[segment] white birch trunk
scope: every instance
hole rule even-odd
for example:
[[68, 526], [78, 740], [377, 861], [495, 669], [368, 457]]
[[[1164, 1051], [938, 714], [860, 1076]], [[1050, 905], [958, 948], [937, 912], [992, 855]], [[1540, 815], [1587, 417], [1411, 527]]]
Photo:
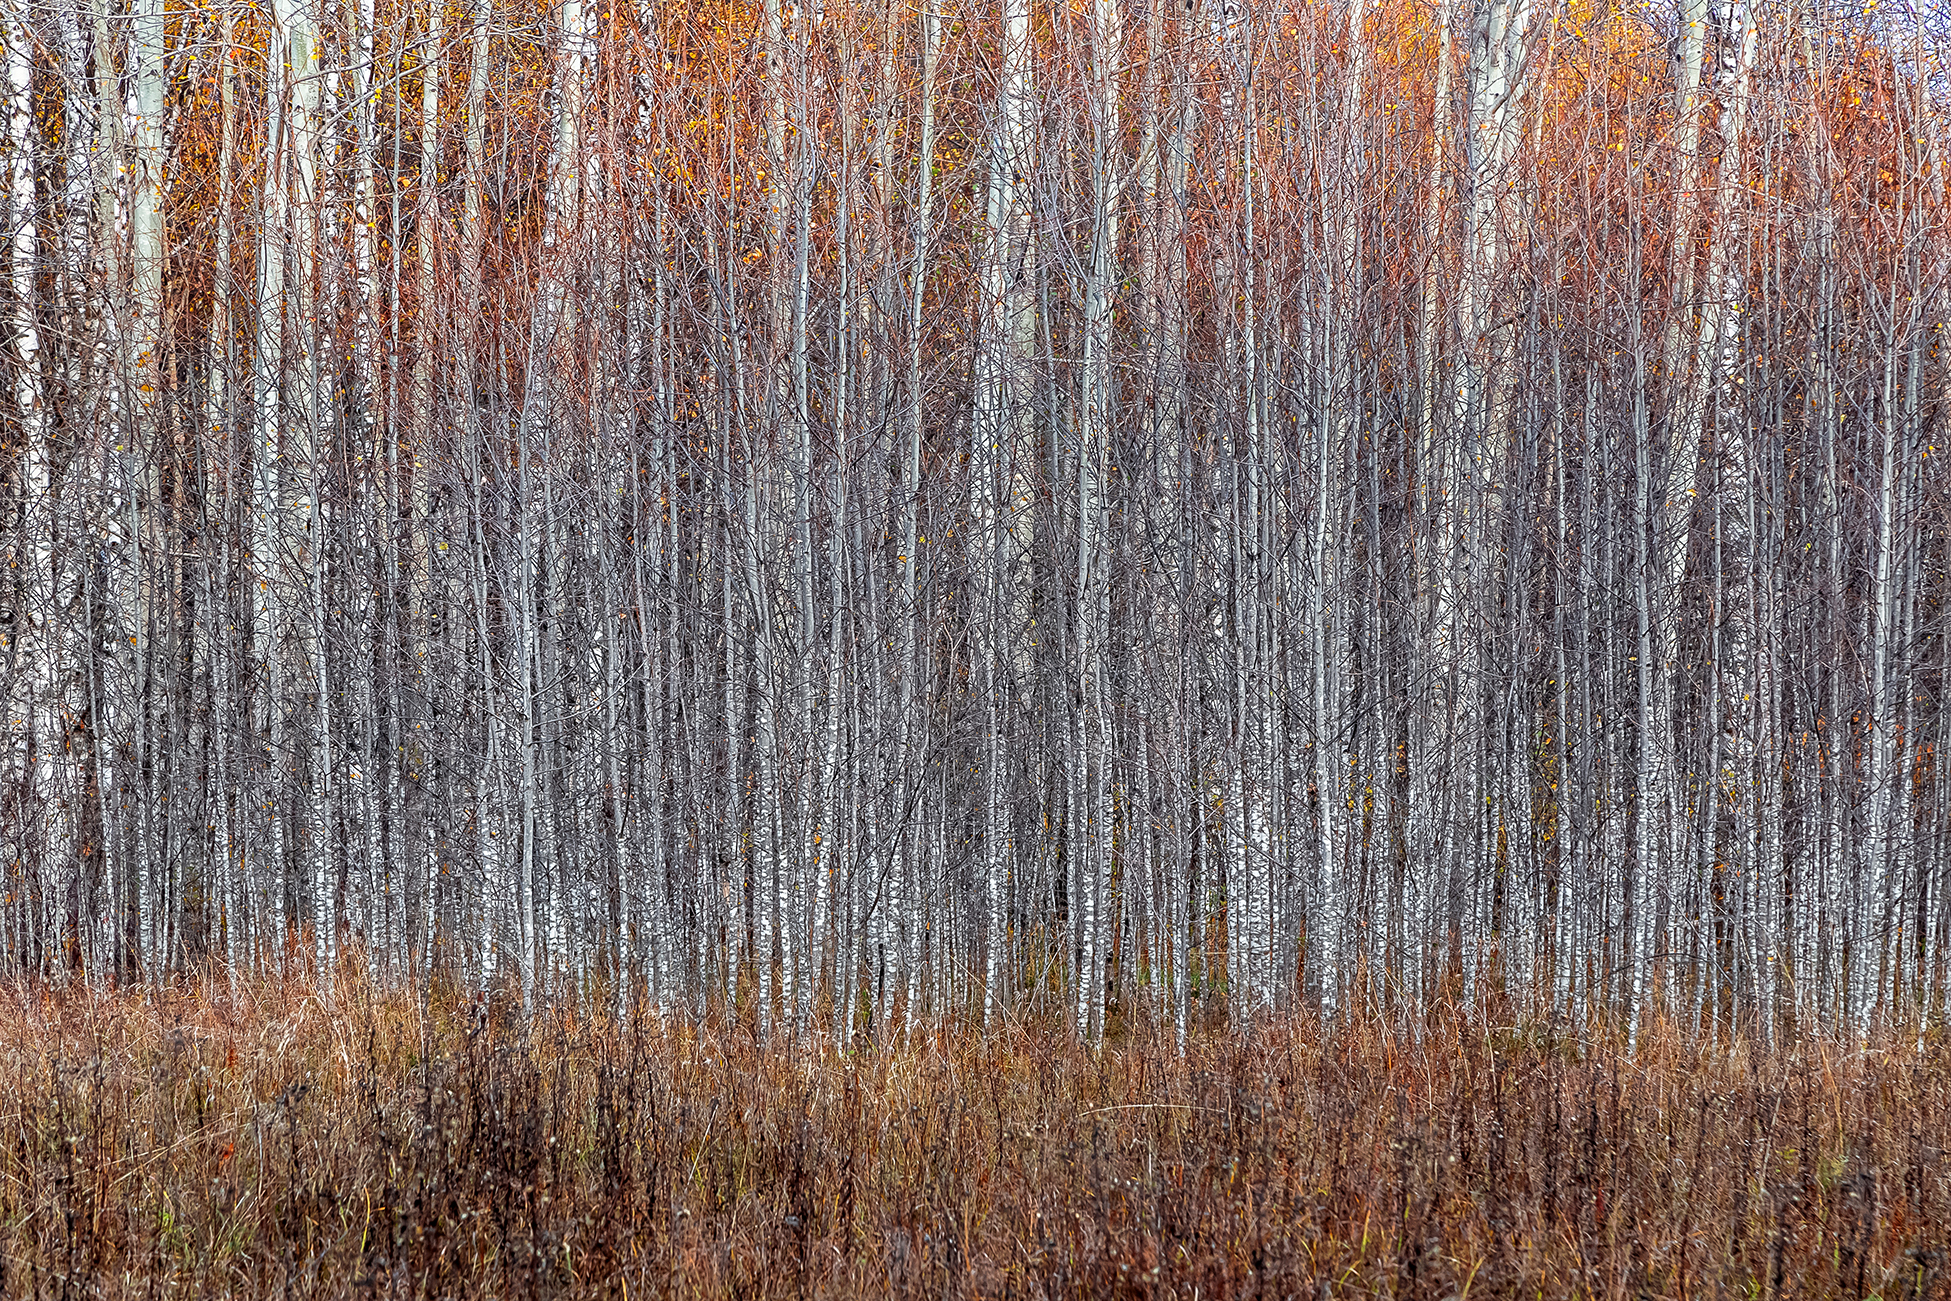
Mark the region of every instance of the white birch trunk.
[[1091, 257], [1084, 295], [1083, 343], [1084, 397], [1078, 452], [1077, 545], [1075, 659], [1072, 688], [1083, 728], [1081, 837], [1072, 843], [1081, 853], [1085, 960], [1079, 986], [1077, 1031], [1088, 1042], [1095, 1042], [1103, 1030], [1107, 941], [1103, 933], [1113, 847], [1109, 769], [1111, 720], [1105, 694], [1103, 654], [1109, 637], [1110, 575], [1107, 486], [1117, 412], [1112, 315], [1117, 296], [1121, 192], [1124, 169], [1118, 71], [1123, 59], [1123, 34], [1117, 0], [1095, 0], [1092, 12], [1091, 187]]
[[74, 822], [55, 795], [65, 746], [62, 689], [68, 657], [57, 598], [53, 451], [47, 438], [46, 375], [38, 316], [41, 226], [35, 185], [36, 153], [32, 100], [36, 33], [18, 10], [2, 18], [6, 69], [8, 264], [12, 324], [12, 397], [18, 433], [20, 515], [16, 543], [7, 557], [20, 571], [11, 633], [0, 639], [0, 664], [7, 665], [5, 707], [8, 734], [7, 781], [45, 812], [37, 846], [24, 818], [2, 835], [13, 849], [5, 891], [18, 898], [27, 881], [13, 877], [29, 863], [38, 863], [44, 879], [56, 856], [74, 842]]
[[[974, 619], [984, 707], [983, 848], [988, 917], [985, 1020], [998, 1016], [1014, 963], [1006, 913], [1015, 858], [1003, 806], [1006, 756], [1001, 705], [1019, 682], [1025, 652], [1012, 641], [1032, 635], [1015, 621], [1021, 597], [1016, 562], [1019, 549], [1012, 488], [1018, 459], [1029, 456], [1025, 393], [1030, 320], [1028, 183], [1034, 169], [1030, 117], [1034, 87], [1030, 0], [1005, 0], [1000, 33], [1002, 59], [988, 163], [973, 372], [971, 486], [973, 505], [971, 567], [978, 579]], [[925, 19], [924, 160], [933, 157], [934, 79], [941, 19], [930, 12]], [[916, 265], [909, 351], [913, 438], [920, 437], [920, 265]]]

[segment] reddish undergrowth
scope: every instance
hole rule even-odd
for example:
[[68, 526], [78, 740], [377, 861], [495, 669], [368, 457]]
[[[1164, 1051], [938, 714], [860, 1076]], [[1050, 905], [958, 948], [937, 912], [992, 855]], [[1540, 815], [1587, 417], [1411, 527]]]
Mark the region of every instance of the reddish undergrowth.
[[1654, 1029], [1630, 1052], [1617, 1037], [1500, 1027], [1460, 1014], [1405, 1031], [1291, 1020], [1255, 1032], [1201, 1034], [1183, 1058], [1141, 1028], [1093, 1053], [1053, 1026], [929, 1034], [844, 1057], [819, 1044], [758, 1046], [744, 1028], [656, 1017], [488, 1018], [471, 1002], [341, 992], [329, 1007], [309, 988], [118, 993], [11, 991], [0, 1000], [0, 1292], [20, 1296], [1201, 1297], [1322, 1295], [1430, 1297], [1951, 1297], [1948, 1053], [1911, 1035], [1865, 1046], [1811, 1037], [1777, 1050]]

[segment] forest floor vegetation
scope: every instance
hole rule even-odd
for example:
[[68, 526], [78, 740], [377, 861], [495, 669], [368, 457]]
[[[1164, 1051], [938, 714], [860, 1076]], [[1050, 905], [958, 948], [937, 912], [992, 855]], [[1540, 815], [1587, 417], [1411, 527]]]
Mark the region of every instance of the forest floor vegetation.
[[0, 1295], [31, 1297], [1239, 1297], [1951, 1297], [1951, 1044], [1912, 1033], [1848, 1042], [1808, 1035], [1781, 1046], [1654, 1025], [1632, 1046], [1612, 1031], [1502, 1026], [1478, 1009], [1418, 1021], [1282, 1019], [1248, 1034], [1207, 1027], [1179, 1055], [1168, 1027], [1130, 1026], [1094, 1051], [1053, 1023], [915, 1033], [844, 1055], [826, 1038], [760, 1045], [748, 1026], [654, 1014], [501, 1016], [474, 999], [211, 982], [201, 987], [110, 992], [13, 987], [0, 992]]

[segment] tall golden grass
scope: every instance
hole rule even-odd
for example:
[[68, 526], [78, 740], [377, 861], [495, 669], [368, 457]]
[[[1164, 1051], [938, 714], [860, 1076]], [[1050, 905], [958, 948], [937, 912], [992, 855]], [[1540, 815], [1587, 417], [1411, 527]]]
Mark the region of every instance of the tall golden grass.
[[1141, 1025], [1093, 1051], [1052, 1025], [920, 1034], [846, 1057], [820, 1042], [760, 1046], [743, 1026], [708, 1021], [557, 1014], [528, 1023], [462, 997], [408, 998], [343, 987], [329, 1006], [307, 985], [118, 992], [13, 988], [0, 995], [0, 1288], [12, 1296], [1221, 1297], [1241, 1296], [1556, 1297], [1922, 1297], [1951, 1295], [1951, 1089], [1945, 1044], [1894, 1035], [1867, 1045], [1812, 1038], [1777, 1049], [1653, 1028], [1630, 1051], [1618, 1037], [1504, 1026], [1461, 1012], [1407, 1030], [1360, 1022], [1328, 1030], [1306, 1017], [1197, 1036], [1185, 1057]]

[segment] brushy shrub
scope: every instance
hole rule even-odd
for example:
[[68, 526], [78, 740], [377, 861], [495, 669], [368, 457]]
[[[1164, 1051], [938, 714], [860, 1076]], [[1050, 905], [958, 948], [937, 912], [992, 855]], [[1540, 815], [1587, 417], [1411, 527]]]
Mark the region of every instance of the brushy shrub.
[[824, 1040], [758, 1045], [746, 1027], [637, 1012], [622, 1018], [559, 1013], [528, 1022], [458, 997], [413, 998], [342, 987], [330, 1004], [303, 984], [241, 988], [215, 981], [203, 988], [116, 993], [13, 989], [0, 998], [0, 1289], [12, 1296], [756, 1297], [1707, 1296], [1945, 1296], [1951, 1187], [1943, 1153], [1951, 1125], [1943, 1049], [1911, 1036], [1850, 1045], [1811, 1037], [1777, 1049], [1654, 1027], [1629, 1051], [1621, 1038], [1447, 1016], [1408, 1028], [1290, 1018], [1243, 1033], [1202, 1033], [1180, 1057], [1169, 1036], [1139, 1022], [1094, 1051], [1053, 1026], [1019, 1023], [986, 1033], [944, 1028], [845, 1056]]

